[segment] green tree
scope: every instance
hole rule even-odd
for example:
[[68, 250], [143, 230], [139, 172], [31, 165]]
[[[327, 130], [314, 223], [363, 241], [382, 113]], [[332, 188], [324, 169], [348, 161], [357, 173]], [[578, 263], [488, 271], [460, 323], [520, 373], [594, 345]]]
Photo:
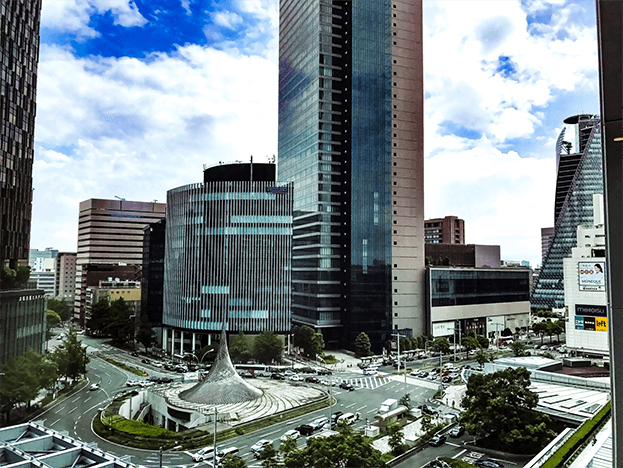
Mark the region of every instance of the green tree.
[[357, 357], [367, 356], [371, 354], [371, 343], [369, 337], [364, 331], [358, 334], [355, 340], [356, 354]]
[[58, 313], [52, 310], [46, 310], [46, 317], [48, 328], [51, 328], [61, 323], [61, 318]]
[[514, 356], [518, 357], [525, 356], [526, 354], [526, 347], [523, 343], [516, 341], [509, 345], [511, 349], [513, 352]]
[[0, 275], [1, 283], [3, 289], [20, 289], [26, 286], [30, 276], [30, 266], [19, 265], [16, 270], [6, 266], [5, 266]]
[[254, 339], [254, 353], [257, 360], [264, 364], [270, 364], [274, 362], [281, 362], [281, 358], [283, 350], [283, 342], [271, 331], [263, 331]]
[[234, 336], [231, 340], [229, 346], [229, 352], [231, 357], [234, 362], [247, 362], [251, 356], [251, 352], [249, 346], [247, 338], [243, 332], [239, 331], [238, 335]]
[[557, 341], [560, 342], [560, 334], [565, 332], [565, 321], [563, 320], [559, 320], [555, 322], [553, 322], [552, 328], [552, 332], [557, 335]]
[[543, 340], [544, 336], [547, 331], [548, 325], [547, 327], [547, 322], [539, 322], [532, 325], [532, 329], [534, 333], [542, 335], [541, 336], [541, 345], [543, 345]]
[[321, 355], [324, 350], [325, 345], [323, 337], [321, 333], [317, 332], [312, 328], [306, 325], [293, 327], [293, 345], [302, 349], [304, 355], [315, 360], [317, 355]]
[[58, 314], [63, 322], [68, 320], [71, 318], [70, 311], [70, 306], [66, 302], [65, 298], [52, 298], [47, 301], [46, 309], [52, 310]]
[[262, 467], [267, 468], [275, 468], [278, 466], [277, 457], [278, 453], [275, 449], [272, 443], [265, 446], [259, 454], [259, 458], [261, 462]]
[[106, 333], [105, 327], [111, 318], [110, 303], [107, 298], [100, 298], [92, 307], [90, 318], [86, 321], [86, 327], [89, 334], [96, 335], [105, 335]]
[[433, 340], [433, 341], [430, 347], [433, 351], [440, 352], [446, 355], [449, 351], [451, 346], [449, 340], [445, 337], [438, 337]]
[[525, 368], [506, 368], [508, 369], [489, 374], [472, 374], [468, 381], [465, 396], [461, 403], [464, 411], [461, 415], [461, 421], [469, 433], [476, 436], [495, 435], [500, 443], [517, 450], [535, 453], [554, 437], [555, 433], [548, 429], [549, 417], [533, 410], [538, 402], [538, 394], [529, 390], [530, 382], [530, 372]]
[[356, 467], [379, 468], [385, 466], [381, 452], [373, 447], [371, 441], [359, 433], [355, 433], [349, 425], [338, 425], [338, 434], [327, 437], [323, 437], [308, 439], [306, 448], [289, 452], [284, 458], [285, 466], [289, 468], [333, 468]]
[[298, 449], [297, 443], [296, 439], [294, 439], [291, 437], [287, 437], [286, 441], [282, 441], [279, 447], [279, 452], [284, 456]]
[[408, 338], [404, 337], [400, 337], [400, 347], [401, 353], [405, 351], [407, 351], [411, 349], [411, 340]]
[[104, 326], [104, 330], [107, 335], [111, 336], [113, 345], [117, 346], [121, 346], [129, 342], [134, 343], [134, 331], [135, 327], [132, 308], [129, 305], [123, 298], [118, 298], [110, 303], [109, 316], [107, 323]]
[[469, 336], [464, 336], [461, 341], [461, 345], [465, 348], [467, 355], [468, 359], [469, 357], [469, 352], [472, 350], [479, 349], [480, 347], [478, 340], [473, 336], [471, 335], [467, 335]]
[[410, 395], [408, 392], [407, 394], [403, 395], [399, 401], [399, 405], [401, 405], [406, 407], [409, 409], [411, 408], [411, 404]]
[[392, 450], [392, 452], [395, 456], [399, 455], [405, 451], [404, 443], [404, 434], [399, 425], [395, 423], [392, 423], [387, 426], [388, 444]]
[[477, 341], [479, 345], [480, 348], [484, 349], [488, 349], [490, 344], [489, 340], [484, 336], [480, 335], [478, 335], [474, 333], [473, 335]]
[[81, 375], [87, 374], [86, 366], [89, 361], [86, 351], [86, 347], [82, 347], [82, 343], [78, 338], [74, 329], [71, 327], [67, 333], [66, 337], [60, 345], [56, 347], [52, 356], [54, 361], [57, 365], [59, 374], [74, 381]]
[[247, 468], [247, 464], [244, 459], [237, 455], [232, 454], [228, 454], [221, 460], [223, 468]]
[[155, 344], [157, 343], [157, 336], [147, 315], [142, 313], [139, 320], [139, 323], [136, 334], [136, 340], [144, 346], [146, 351]]
[[474, 358], [475, 356], [475, 359], [481, 366], [490, 361], [490, 355], [482, 349], [479, 348], [476, 352]]
[[425, 413], [427, 414], [423, 414], [421, 420], [420, 419], [421, 428], [424, 433], [427, 433], [433, 428], [432, 415]]

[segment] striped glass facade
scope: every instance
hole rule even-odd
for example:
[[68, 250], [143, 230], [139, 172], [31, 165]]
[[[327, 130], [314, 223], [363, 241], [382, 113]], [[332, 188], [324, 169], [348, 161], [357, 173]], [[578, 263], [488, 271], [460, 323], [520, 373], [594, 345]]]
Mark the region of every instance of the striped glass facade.
[[228, 331], [258, 332], [268, 330], [280, 333], [289, 332], [291, 325], [291, 260], [292, 238], [292, 184], [272, 181], [212, 181], [180, 187], [167, 192], [163, 325], [184, 331], [209, 333], [222, 331], [223, 323]]
[[572, 257], [572, 248], [577, 246], [577, 227], [584, 224], [593, 224], [593, 194], [603, 194], [603, 178], [600, 122], [598, 117], [592, 117], [589, 126], [584, 125], [580, 136], [585, 135], [585, 142], [580, 141], [580, 158], [575, 172], [567, 187], [564, 203], [560, 206], [551, 243], [543, 262], [539, 276], [533, 287], [530, 300], [532, 308], [539, 309], [559, 308], [564, 307], [564, 278], [563, 259]]

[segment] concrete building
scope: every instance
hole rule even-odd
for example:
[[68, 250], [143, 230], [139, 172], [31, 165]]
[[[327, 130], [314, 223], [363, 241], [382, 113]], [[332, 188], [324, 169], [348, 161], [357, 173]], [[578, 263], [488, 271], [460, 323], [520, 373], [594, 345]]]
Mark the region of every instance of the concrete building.
[[605, 279], [605, 234], [602, 195], [593, 195], [594, 222], [590, 225], [577, 226], [577, 247], [572, 248], [572, 254], [570, 258], [564, 259], [565, 304], [568, 315], [566, 326], [566, 346], [580, 353], [604, 355], [608, 355], [609, 348], [606, 284]]
[[464, 220], [454, 216], [445, 216], [447, 217], [426, 220], [424, 221], [425, 239], [426, 244], [465, 244]]
[[526, 330], [530, 325], [529, 278], [530, 273], [528, 269], [507, 269], [427, 267], [427, 305], [429, 321], [429, 333], [435, 336], [454, 336], [455, 329], [460, 329], [462, 335], [473, 332], [492, 338], [507, 327], [514, 331], [518, 328]]
[[[571, 256], [571, 249], [576, 246], [577, 226], [593, 223], [593, 194], [603, 194], [603, 178], [600, 119], [596, 116], [582, 114], [566, 118], [564, 123], [569, 126], [573, 126], [575, 138], [568, 142], [564, 140], [565, 130], [560, 133], [557, 151], [558, 169], [556, 191], [556, 221], [554, 235], [549, 249], [543, 261], [540, 273], [531, 292], [531, 307], [537, 309], [564, 308], [564, 284], [563, 259]], [[571, 167], [575, 168], [574, 174], [567, 185], [568, 173]], [[579, 162], [571, 164], [572, 160], [571, 155], [578, 155]], [[562, 193], [566, 194], [564, 203], [559, 204]], [[568, 148], [569, 155], [561, 153], [567, 151], [560, 148]], [[570, 165], [562, 165], [565, 160]]]
[[294, 230], [292, 314], [294, 323], [308, 325], [322, 332], [328, 347], [344, 346], [353, 349], [356, 336], [361, 332], [368, 333], [374, 350], [379, 351], [395, 329], [410, 330], [416, 334], [422, 333], [426, 325], [424, 300], [423, 97], [422, 2], [414, 0], [385, 0], [346, 2], [311, 2], [307, 0], [280, 0], [279, 98], [279, 179], [294, 181]]
[[447, 244], [427, 243], [425, 246], [425, 253], [432, 265], [442, 265], [446, 264], [449, 266], [483, 268], [499, 268], [501, 263], [500, 245], [494, 245], [456, 244]]
[[86, 293], [85, 316], [87, 322], [91, 315], [92, 306], [100, 300], [105, 299], [111, 302], [121, 298], [128, 304], [137, 318], [141, 308], [141, 285], [139, 281], [121, 281], [113, 280], [111, 281], [100, 281], [98, 286], [88, 287]]
[[55, 259], [59, 251], [50, 247], [46, 247], [43, 251], [36, 249], [30, 249], [29, 254], [29, 266], [31, 267], [31, 271], [44, 271], [44, 261], [51, 259]]
[[71, 307], [74, 303], [76, 275], [76, 264], [77, 254], [74, 252], [60, 252], [56, 257], [55, 274], [54, 297], [65, 299], [66, 303]]
[[76, 267], [76, 282], [74, 308], [74, 320], [84, 327], [85, 319], [86, 288], [90, 286], [97, 286], [101, 280], [105, 280], [109, 277], [115, 279], [140, 281], [143, 252], [143, 230], [145, 226], [165, 217], [165, 203], [96, 199], [90, 199], [80, 203], [78, 230], [78, 243]]
[[0, 363], [16, 358], [30, 348], [40, 353], [44, 352], [46, 324], [44, 291], [36, 289], [22, 289], [20, 290], [8, 290], [0, 291]]
[[163, 348], [170, 353], [192, 352], [211, 342], [211, 334], [220, 333], [224, 326], [228, 332], [258, 333], [267, 329], [279, 333], [289, 333], [291, 326], [292, 262], [292, 183], [275, 181], [275, 164], [229, 164], [208, 168], [204, 172], [204, 182], [180, 187], [168, 191], [165, 244], [163, 318]]
[[[27, 265], [29, 256], [32, 203], [32, 168], [34, 157], [34, 143], [36, 104], [37, 74], [39, 56], [41, 0], [2, 1], [1, 21], [4, 29], [0, 42], [2, 99], [0, 103], [1, 111], [0, 136], [1, 140], [0, 153], [0, 270], [7, 266], [15, 270], [19, 265]], [[0, 276], [0, 290], [4, 288]]]

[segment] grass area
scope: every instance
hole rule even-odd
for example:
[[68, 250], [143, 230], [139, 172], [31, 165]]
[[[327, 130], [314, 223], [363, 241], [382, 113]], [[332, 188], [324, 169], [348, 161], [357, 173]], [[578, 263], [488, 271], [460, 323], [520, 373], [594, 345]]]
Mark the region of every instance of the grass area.
[[336, 364], [340, 362], [340, 360], [335, 358], [335, 356], [331, 355], [323, 355], [322, 358], [326, 364], [330, 365], [331, 364]]
[[587, 442], [606, 419], [610, 417], [611, 407], [611, 402], [608, 402], [595, 417], [584, 422], [575, 432], [550, 458], [542, 467], [545, 468], [555, 468], [563, 465], [570, 456], [583, 444]]
[[474, 466], [473, 464], [466, 462], [462, 460], [449, 458], [450, 457], [439, 457], [439, 459], [445, 462], [449, 465], [454, 468], [473, 468]]
[[129, 366], [123, 363], [107, 357], [100, 357], [109, 363], [122, 369], [139, 376], [146, 376], [149, 374], [139, 369], [135, 367]]
[[[121, 445], [152, 450], [156, 450], [161, 446], [165, 449], [179, 445], [185, 450], [201, 447], [213, 442], [213, 434], [207, 431], [193, 430], [182, 432], [174, 432], [138, 421], [128, 420], [117, 413], [119, 408], [129, 394], [117, 398], [109, 405], [100, 420], [100, 412], [96, 415], [93, 421], [93, 428], [98, 435], [110, 441]], [[327, 399], [265, 418], [240, 425], [234, 429], [230, 429], [217, 433], [217, 443], [270, 426], [274, 424], [316, 411], [329, 406], [336, 400], [332, 397], [331, 402]]]

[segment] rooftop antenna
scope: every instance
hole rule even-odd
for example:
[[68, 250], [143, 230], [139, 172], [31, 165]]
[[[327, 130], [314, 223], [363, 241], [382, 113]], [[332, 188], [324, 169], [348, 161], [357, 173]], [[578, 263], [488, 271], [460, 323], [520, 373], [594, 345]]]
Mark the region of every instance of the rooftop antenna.
[[116, 194], [114, 197], [122, 201], [124, 201], [127, 199], [117, 196]]

